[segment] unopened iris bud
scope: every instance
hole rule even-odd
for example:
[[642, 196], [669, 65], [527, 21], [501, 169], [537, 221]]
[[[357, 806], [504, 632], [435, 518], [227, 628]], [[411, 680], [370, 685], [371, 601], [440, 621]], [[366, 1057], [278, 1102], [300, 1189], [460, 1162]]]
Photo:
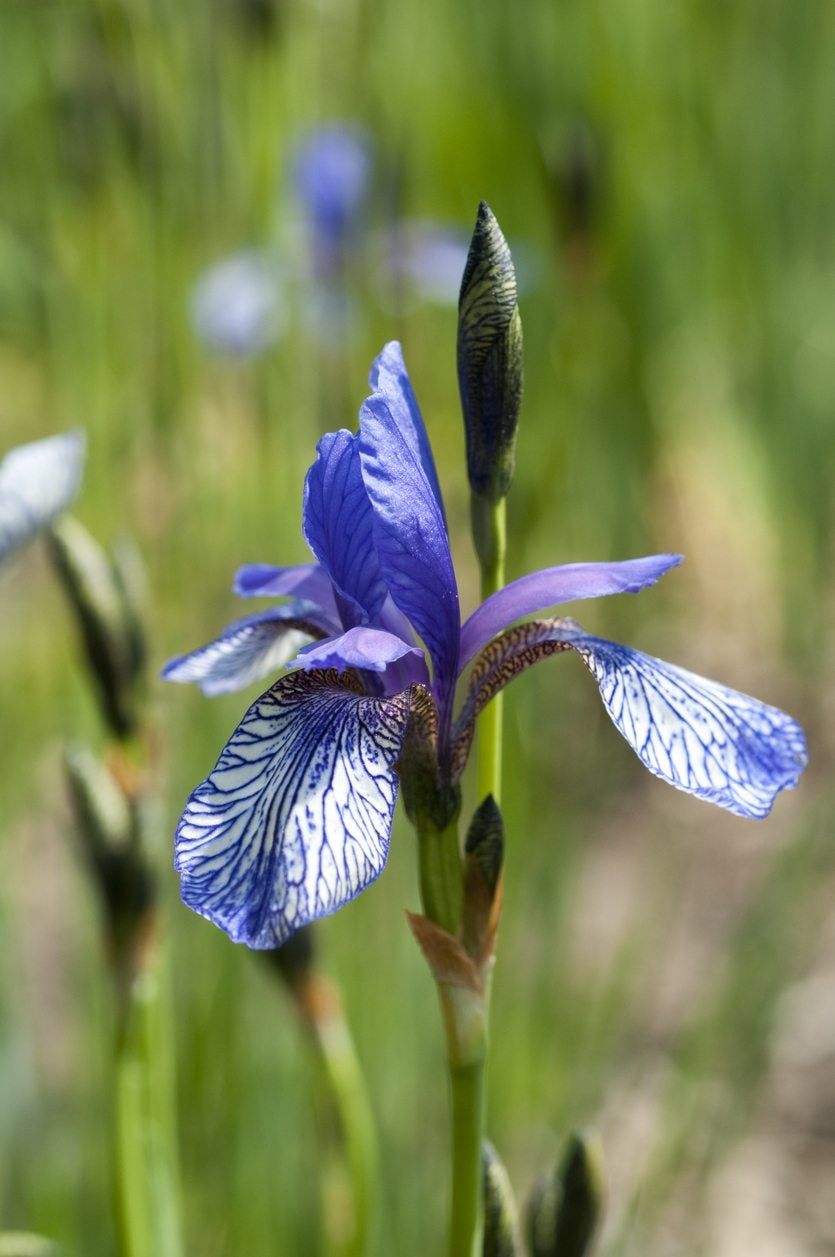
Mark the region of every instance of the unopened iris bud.
[[484, 1235], [482, 1252], [484, 1257], [520, 1257], [522, 1252], [519, 1236], [518, 1214], [509, 1177], [494, 1147], [489, 1141], [485, 1141], [483, 1149]]
[[465, 427], [469, 481], [474, 494], [493, 504], [503, 498], [510, 488], [514, 470], [516, 432], [522, 394], [522, 333], [517, 301], [517, 283], [510, 250], [492, 211], [484, 202], [480, 204], [460, 290], [457, 347], [458, 378]]
[[135, 687], [144, 660], [144, 644], [141, 627], [127, 584], [127, 569], [114, 564], [103, 548], [78, 521], [65, 516], [53, 528], [50, 541], [51, 556], [79, 625], [89, 669], [97, 684], [106, 720], [114, 734], [121, 738], [133, 732], [136, 724]]
[[570, 1136], [562, 1161], [552, 1174], [544, 1176], [535, 1187], [528, 1207], [527, 1236], [531, 1257], [585, 1257], [589, 1252], [602, 1214], [605, 1192], [602, 1153], [598, 1138], [593, 1133], [583, 1132]]
[[501, 877], [504, 855], [504, 827], [501, 812], [493, 796], [488, 795], [474, 814], [468, 830], [465, 845], [462, 927], [462, 942], [468, 953], [481, 964], [490, 958], [497, 928], [501, 904]]
[[64, 764], [82, 855], [95, 883], [103, 911], [108, 944], [115, 965], [120, 973], [132, 970], [139, 962], [139, 949], [144, 940], [144, 926], [149, 922], [156, 899], [154, 880], [143, 849], [142, 812], [135, 801], [127, 797], [111, 771], [84, 746], [69, 748], [65, 753]]

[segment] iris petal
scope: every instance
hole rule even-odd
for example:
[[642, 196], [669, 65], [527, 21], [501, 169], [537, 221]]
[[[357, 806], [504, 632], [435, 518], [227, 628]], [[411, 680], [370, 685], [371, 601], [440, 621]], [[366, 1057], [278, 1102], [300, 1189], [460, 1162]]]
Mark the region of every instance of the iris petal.
[[0, 463], [0, 561], [26, 543], [67, 508], [74, 498], [80, 485], [85, 452], [85, 438], [81, 431], [73, 431], [17, 447], [9, 452]]
[[456, 676], [460, 617], [457, 588], [443, 511], [431, 467], [428, 472], [423, 452], [422, 423], [417, 428], [411, 389], [406, 390], [407, 376], [397, 384], [394, 374], [378, 360], [377, 378], [382, 388], [366, 400], [360, 411], [360, 447], [363, 477], [374, 512], [374, 537], [382, 571], [393, 599], [426, 643], [435, 667], [435, 685], [441, 707], [447, 707]]
[[569, 648], [578, 652], [598, 684], [603, 701], [615, 725], [650, 771], [677, 788], [748, 818], [761, 819], [768, 814], [779, 791], [795, 786], [808, 759], [803, 729], [783, 711], [646, 654], [585, 633], [574, 621], [564, 619], [528, 623], [508, 631], [489, 646], [476, 663], [469, 694], [456, 727], [453, 756], [457, 773], [463, 770], [477, 712], [514, 676], [549, 653]]
[[308, 563], [291, 566], [273, 566], [265, 564], [248, 564], [238, 569], [233, 580], [233, 592], [241, 597], [272, 597], [293, 596], [307, 599], [318, 604], [338, 621], [332, 585], [326, 570], [319, 563]]
[[460, 665], [462, 669], [495, 636], [515, 621], [558, 604], [622, 593], [636, 593], [656, 583], [661, 576], [681, 563], [683, 556], [676, 554], [662, 554], [624, 561], [583, 563], [562, 565], [530, 573], [510, 583], [486, 600], [465, 623], [461, 632], [461, 650]]
[[387, 591], [374, 545], [374, 518], [363, 480], [359, 451], [359, 438], [344, 430], [324, 435], [317, 445], [317, 457], [306, 478], [304, 493], [303, 524], [306, 540], [334, 583], [345, 627], [376, 618], [386, 598]]
[[222, 928], [233, 940], [257, 949], [277, 947], [304, 924], [335, 911], [375, 880], [385, 865], [398, 784], [395, 768], [408, 721], [409, 695], [388, 699], [367, 698], [340, 684], [333, 673], [295, 674], [283, 679], [252, 705], [223, 751], [212, 774], [191, 794], [177, 829], [174, 863], [180, 872], [182, 898], [187, 905]]
[[391, 633], [380, 629], [358, 626], [339, 636], [310, 644], [302, 648], [294, 664], [307, 670], [315, 668], [335, 668], [339, 672], [350, 669], [384, 674], [386, 692], [397, 693], [414, 683], [428, 686], [429, 678], [422, 650]]
[[808, 759], [802, 727], [783, 711], [658, 659], [602, 639], [587, 637], [573, 644], [600, 687], [601, 697], [614, 723], [650, 771], [680, 789], [748, 818], [759, 819], [767, 816], [779, 791], [795, 787]]
[[[374, 392], [384, 395], [388, 400], [393, 411], [398, 415], [401, 433], [419, 461], [433, 492], [442, 515], [445, 519], [442, 494], [431, 447], [424, 423], [406, 368], [401, 345], [397, 340], [387, 343], [374, 361], [369, 376], [369, 384]], [[466, 246], [464, 256], [466, 260]]]
[[297, 600], [236, 621], [212, 641], [190, 653], [170, 661], [162, 671], [164, 680], [186, 683], [197, 683], [208, 697], [238, 690], [267, 675], [273, 675], [288, 663], [311, 637], [327, 636], [332, 630], [329, 621], [323, 618], [315, 604]]

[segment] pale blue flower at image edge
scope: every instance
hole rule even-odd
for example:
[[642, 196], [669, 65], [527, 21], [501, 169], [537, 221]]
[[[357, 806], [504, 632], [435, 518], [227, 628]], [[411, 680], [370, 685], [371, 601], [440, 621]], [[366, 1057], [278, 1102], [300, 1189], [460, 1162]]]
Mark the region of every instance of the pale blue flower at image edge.
[[[304, 486], [303, 530], [316, 562], [286, 568], [252, 565], [237, 572], [235, 592], [286, 599], [280, 605], [235, 623], [210, 644], [170, 663], [162, 674], [169, 680], [198, 682], [207, 694], [233, 690], [285, 665], [298, 669], [279, 681], [249, 708], [209, 776], [190, 796], [176, 832], [175, 857], [185, 903], [252, 948], [276, 947], [300, 926], [335, 911], [372, 882], [384, 868], [398, 787], [397, 765], [416, 686], [429, 690], [437, 712], [439, 771], [451, 783], [462, 773], [478, 712], [505, 683], [539, 658], [570, 649], [579, 654], [600, 688], [601, 697], [616, 726], [649, 770], [676, 787], [747, 818], [765, 817], [779, 791], [795, 786], [807, 759], [801, 726], [780, 710], [636, 651], [587, 634], [571, 619], [549, 619], [509, 625], [558, 604], [618, 593], [641, 591], [681, 562], [680, 555], [659, 555], [619, 562], [569, 564], [526, 575], [495, 593], [461, 625], [458, 594], [438, 479], [425, 429], [398, 344], [392, 341], [375, 360], [357, 434], [341, 431], [323, 436]], [[472, 663], [469, 690], [456, 719], [453, 708], [457, 680]]]
[[69, 507], [80, 487], [85, 454], [85, 438], [83, 433], [76, 430], [46, 438], [17, 447], [8, 452], [0, 463], [0, 563], [25, 545]]

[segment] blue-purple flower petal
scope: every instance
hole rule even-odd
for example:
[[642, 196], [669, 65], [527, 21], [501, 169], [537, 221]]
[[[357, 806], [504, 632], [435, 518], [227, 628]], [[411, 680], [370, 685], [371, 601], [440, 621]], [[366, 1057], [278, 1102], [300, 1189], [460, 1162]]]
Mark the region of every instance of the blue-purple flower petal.
[[621, 593], [636, 593], [656, 583], [661, 576], [681, 563], [683, 556], [678, 554], [662, 554], [624, 561], [579, 563], [556, 566], [530, 573], [512, 582], [487, 599], [464, 624], [461, 633], [460, 667], [464, 667], [497, 634], [521, 618], [535, 614], [557, 604]]
[[650, 771], [680, 789], [748, 818], [760, 819], [768, 815], [778, 792], [795, 787], [808, 759], [803, 729], [788, 714], [753, 698], [648, 655], [599, 638], [584, 635], [571, 642], [598, 683], [601, 696], [614, 723]]
[[163, 680], [184, 683], [196, 683], [208, 697], [236, 691], [265, 676], [274, 675], [291, 661], [302, 646], [313, 637], [321, 637], [332, 631], [330, 622], [315, 604], [301, 600], [294, 600], [270, 610], [238, 620], [226, 628], [219, 636], [200, 648], [170, 661], [162, 671]]
[[24, 545], [72, 504], [80, 486], [86, 447], [84, 433], [76, 430], [19, 446], [9, 451], [0, 463], [0, 562]]
[[184, 903], [222, 928], [235, 941], [257, 949], [275, 948], [302, 926], [343, 906], [377, 878], [385, 865], [398, 784], [395, 768], [407, 725], [409, 695], [387, 699], [369, 698], [339, 684], [331, 673], [294, 674], [280, 681], [250, 707], [210, 775], [190, 796], [177, 829], [174, 862], [181, 875], [181, 892]]
[[322, 436], [317, 446], [317, 456], [306, 477], [303, 504], [303, 528], [306, 540], [332, 581], [344, 627], [375, 620], [388, 594], [375, 547], [373, 512], [366, 492], [361, 468], [358, 437], [344, 430]]
[[767, 816], [779, 791], [795, 786], [808, 759], [802, 727], [783, 711], [736, 691], [648, 655], [586, 633], [573, 619], [528, 622], [505, 632], [485, 649], [475, 664], [468, 693], [454, 732], [453, 764], [456, 774], [463, 770], [478, 713], [507, 682], [534, 663], [559, 650], [572, 649], [578, 653], [597, 682], [604, 704], [616, 726], [650, 772], [680, 789], [744, 817], [758, 819]]
[[434, 664], [434, 686], [441, 708], [447, 711], [456, 677], [460, 620], [458, 593], [442, 506], [422, 456], [419, 434], [405, 389], [391, 386], [391, 373], [377, 374], [384, 387], [366, 400], [360, 411], [360, 448], [364, 481], [374, 512], [374, 538], [382, 572], [393, 599], [426, 643]]
[[350, 629], [342, 635], [304, 646], [292, 664], [306, 670], [332, 668], [340, 672], [350, 669], [383, 674], [386, 693], [398, 693], [414, 683], [429, 686], [429, 677], [422, 649], [382, 629], [359, 626]]
[[334, 631], [338, 631], [339, 623], [332, 583], [325, 569], [319, 563], [308, 563], [281, 567], [264, 564], [248, 564], [238, 569], [233, 580], [233, 592], [241, 597], [272, 597], [293, 596], [306, 599], [319, 605], [334, 621], [335, 627]]
[[391, 413], [396, 416], [404, 439], [419, 462], [432, 489], [442, 516], [445, 518], [442, 494], [433, 455], [424, 423], [406, 368], [401, 345], [397, 340], [386, 344], [373, 363], [369, 375], [369, 383], [372, 390], [385, 398]]

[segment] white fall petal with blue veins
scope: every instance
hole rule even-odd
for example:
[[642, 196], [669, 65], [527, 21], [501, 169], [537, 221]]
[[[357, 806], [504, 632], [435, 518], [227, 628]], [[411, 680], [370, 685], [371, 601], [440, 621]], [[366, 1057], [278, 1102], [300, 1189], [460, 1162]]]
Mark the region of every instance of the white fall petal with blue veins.
[[238, 620], [229, 626], [214, 640], [188, 654], [170, 661], [160, 674], [167, 681], [198, 684], [204, 694], [211, 697], [236, 691], [265, 676], [274, 675], [296, 656], [303, 645], [323, 635], [329, 627], [315, 604], [296, 601]]
[[260, 950], [278, 946], [303, 925], [335, 911], [375, 880], [385, 865], [398, 786], [395, 769], [408, 719], [409, 693], [386, 699], [367, 698], [329, 673], [290, 674], [250, 706], [211, 774], [190, 796], [177, 830], [175, 856], [184, 902], [227, 932], [233, 940]]
[[650, 656], [588, 635], [567, 636], [568, 644], [579, 653], [599, 685], [601, 696], [613, 722], [651, 772], [678, 788], [719, 805], [745, 818], [760, 819], [769, 813], [778, 792], [795, 786], [808, 758], [802, 728], [784, 712], [741, 693]]
[[27, 542], [51, 522], [71, 504], [80, 486], [85, 452], [85, 438], [81, 431], [71, 431], [12, 449], [0, 463], [0, 561]]

